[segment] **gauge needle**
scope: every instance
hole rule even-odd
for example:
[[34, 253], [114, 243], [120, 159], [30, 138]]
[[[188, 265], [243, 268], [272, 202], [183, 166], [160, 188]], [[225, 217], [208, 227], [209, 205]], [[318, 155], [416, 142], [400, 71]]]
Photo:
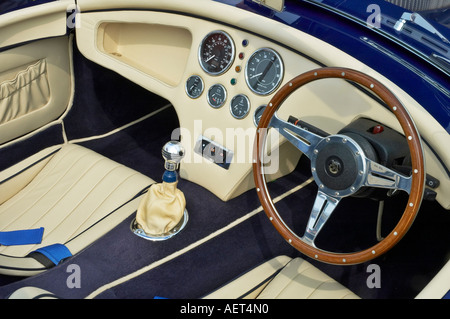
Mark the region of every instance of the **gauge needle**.
[[262, 78], [263, 80], [264, 78], [274, 63], [275, 58], [272, 58], [270, 62], [267, 65], [263, 72], [255, 76], [261, 75], [261, 76], [258, 80], [253, 87], [256, 89], [258, 82], [261, 82]]
[[211, 56], [207, 59], [205, 60], [206, 64], [208, 62], [216, 56], [214, 55]]
[[250, 77], [250, 79], [252, 79], [259, 76], [263, 74], [263, 72], [256, 74]]

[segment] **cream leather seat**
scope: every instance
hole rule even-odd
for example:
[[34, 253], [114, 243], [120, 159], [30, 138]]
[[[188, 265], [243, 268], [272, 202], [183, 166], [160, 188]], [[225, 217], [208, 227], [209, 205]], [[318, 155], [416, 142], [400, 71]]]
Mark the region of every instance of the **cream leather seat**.
[[358, 296], [311, 264], [301, 258], [292, 259], [286, 256], [279, 256], [253, 269], [239, 277], [235, 280], [206, 296], [205, 299], [235, 299], [239, 298], [248, 299], [359, 299]]
[[113, 161], [89, 149], [73, 144], [66, 144], [56, 149], [45, 150], [0, 173], [0, 232], [31, 229], [43, 227], [44, 231], [41, 244], [0, 246], [0, 274], [28, 276], [47, 270], [44, 258], [31, 257], [36, 249], [55, 244], [64, 244], [73, 256], [78, 252], [107, 232], [137, 210], [142, 192], [154, 181], [146, 176]]
[[59, 297], [43, 289], [38, 288], [36, 287], [28, 286], [19, 289], [13, 292], [8, 298], [9, 299], [60, 299]]

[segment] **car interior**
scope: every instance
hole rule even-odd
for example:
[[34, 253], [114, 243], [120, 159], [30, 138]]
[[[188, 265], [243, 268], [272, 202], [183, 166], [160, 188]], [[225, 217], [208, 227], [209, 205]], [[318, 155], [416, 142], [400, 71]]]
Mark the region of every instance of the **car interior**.
[[[245, 298], [357, 298], [371, 299], [433, 297], [449, 290], [442, 278], [449, 278], [450, 175], [449, 133], [429, 112], [397, 84], [357, 58], [316, 37], [246, 9], [248, 1], [235, 1], [236, 7], [216, 1], [156, 0], [152, 1], [60, 0], [34, 5], [0, 15], [0, 298], [126, 299]], [[339, 262], [322, 262], [320, 253], [302, 254], [295, 246], [296, 237], [280, 235], [267, 211], [272, 209], [279, 224], [301, 235], [311, 220], [310, 214], [327, 185], [313, 182], [324, 177], [314, 170], [322, 159], [289, 141], [299, 124], [326, 143], [349, 144], [367, 154], [367, 163], [382, 163], [378, 177], [409, 166], [406, 194], [396, 179], [384, 188], [365, 186], [355, 193], [355, 181], [340, 188], [353, 194], [334, 204], [328, 195], [322, 195], [324, 216], [328, 208], [334, 210], [320, 231], [309, 244], [338, 255]], [[154, 218], [155, 239], [150, 228], [136, 229], [152, 222], [137, 214], [155, 198], [170, 197], [169, 211], [178, 204], [181, 208], [171, 218], [162, 213]], [[277, 63], [271, 82], [264, 86], [254, 82], [262, 73], [255, 70], [258, 62], [268, 56]], [[391, 103], [378, 95], [374, 83], [399, 100], [402, 116], [393, 113]], [[263, 132], [274, 116], [290, 133]], [[370, 285], [373, 264], [381, 268], [381, 286]], [[40, 235], [41, 240], [8, 245], [8, 240], [27, 241], [24, 230]], [[214, 46], [220, 42], [227, 52], [222, 61], [213, 59]], [[333, 170], [351, 164], [337, 160], [326, 163]], [[352, 263], [353, 253], [362, 251], [369, 255]], [[308, 75], [313, 79], [297, 84], [298, 75]], [[358, 142], [334, 141], [345, 134]], [[337, 72], [319, 79], [325, 67]], [[392, 239], [396, 244], [387, 251], [383, 245]], [[176, 181], [171, 191], [167, 187], [167, 180]], [[405, 135], [416, 143], [414, 147], [407, 143]], [[355, 69], [355, 82], [349, 79]], [[265, 143], [256, 142], [262, 135]]]

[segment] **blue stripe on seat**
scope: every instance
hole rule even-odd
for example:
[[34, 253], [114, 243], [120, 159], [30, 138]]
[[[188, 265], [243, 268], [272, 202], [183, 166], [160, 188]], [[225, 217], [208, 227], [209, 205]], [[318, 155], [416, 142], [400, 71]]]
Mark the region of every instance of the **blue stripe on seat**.
[[9, 246], [17, 245], [40, 244], [42, 240], [44, 229], [42, 226], [41, 228], [22, 230], [10, 231], [0, 232], [0, 245]]

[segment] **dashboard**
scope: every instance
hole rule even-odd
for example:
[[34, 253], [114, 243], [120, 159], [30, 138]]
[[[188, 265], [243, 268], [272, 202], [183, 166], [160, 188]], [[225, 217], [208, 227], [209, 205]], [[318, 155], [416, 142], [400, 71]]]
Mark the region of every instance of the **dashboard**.
[[[227, 25], [186, 15], [162, 12], [144, 11], [113, 11], [84, 13], [76, 42], [81, 52], [91, 60], [117, 72], [153, 92], [167, 99], [173, 106], [178, 116], [180, 128], [167, 139], [180, 139], [186, 151], [180, 170], [180, 176], [205, 187], [223, 200], [228, 200], [254, 187], [252, 172], [253, 144], [257, 123], [265, 107], [275, 93], [286, 81], [307, 70], [317, 68], [318, 64], [300, 55], [296, 51], [255, 34]], [[302, 154], [289, 143], [274, 142], [272, 149], [267, 151], [274, 154], [273, 167], [277, 168], [272, 177], [274, 179], [292, 172]], [[285, 109], [299, 108], [295, 102]], [[314, 98], [318, 92], [313, 90], [309, 92]], [[283, 153], [283, 158], [274, 155]], [[342, 127], [340, 122], [335, 128]]]
[[[439, 136], [449, 136], [443, 132], [428, 132], [438, 127], [420, 105], [395, 85], [352, 57], [324, 42], [271, 20], [213, 2], [207, 2], [212, 7], [217, 7], [215, 11], [204, 8], [199, 4], [188, 9], [198, 14], [203, 12], [206, 19], [193, 14], [178, 14], [170, 10], [140, 10], [84, 11], [76, 38], [78, 47], [85, 56], [96, 63], [113, 70], [134, 82], [166, 99], [173, 105], [179, 119], [180, 129], [172, 133], [172, 138], [181, 140], [186, 151], [180, 170], [181, 177], [205, 187], [221, 199], [226, 201], [253, 187], [252, 164], [253, 143], [257, 124], [262, 112], [276, 91], [297, 75], [324, 65], [346, 67], [360, 70], [381, 80], [402, 100], [414, 117], [422, 119], [417, 124], [424, 137], [429, 136], [434, 148], [438, 150], [443, 146], [435, 142]], [[396, 130], [401, 130], [394, 116], [374, 99], [344, 80], [319, 80], [300, 89], [284, 102], [283, 109], [278, 115], [283, 118], [292, 115], [333, 134], [358, 117], [381, 119], [384, 124]], [[295, 167], [301, 155], [291, 144], [281, 141], [266, 151], [278, 155], [273, 157], [277, 167], [274, 178], [290, 173]], [[446, 176], [445, 170], [425, 144], [428, 170], [433, 176]], [[450, 180], [440, 184], [444, 194], [450, 186]], [[221, 159], [217, 160], [217, 154], [221, 154]]]

